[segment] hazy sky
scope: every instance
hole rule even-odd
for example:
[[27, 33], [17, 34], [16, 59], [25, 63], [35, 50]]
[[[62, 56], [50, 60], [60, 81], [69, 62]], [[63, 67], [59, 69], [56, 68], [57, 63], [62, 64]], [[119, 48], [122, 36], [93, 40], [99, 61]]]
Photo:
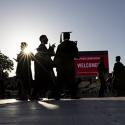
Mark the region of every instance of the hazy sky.
[[56, 42], [58, 46], [60, 34], [63, 31], [72, 31], [71, 38], [73, 40], [78, 40], [78, 47], [79, 51], [87, 51], [104, 50], [108, 50], [109, 54], [109, 67], [111, 72], [115, 61], [115, 56], [119, 55], [122, 57], [122, 61], [125, 65], [125, 6], [125, 0], [0, 0], [0, 50], [5, 54], [11, 58], [9, 59], [16, 58], [17, 53], [20, 51], [20, 43], [25, 40], [34, 51], [40, 43], [39, 40], [39, 36], [42, 34], [46, 34], [48, 37], [51, 44]]

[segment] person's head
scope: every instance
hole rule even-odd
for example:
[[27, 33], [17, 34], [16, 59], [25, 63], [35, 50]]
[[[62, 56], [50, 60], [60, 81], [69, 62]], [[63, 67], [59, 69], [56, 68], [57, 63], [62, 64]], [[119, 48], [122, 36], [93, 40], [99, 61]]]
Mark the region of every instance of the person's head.
[[28, 45], [26, 42], [21, 42], [21, 50], [24, 50]]
[[46, 44], [48, 43], [48, 39], [46, 35], [41, 35], [39, 39], [41, 42], [41, 43]]
[[63, 38], [64, 40], [68, 39], [69, 41], [70, 37], [70, 32], [64, 32], [63, 34]]
[[120, 62], [121, 57], [120, 56], [116, 56], [116, 62]]
[[60, 43], [65, 40], [69, 40], [70, 38], [70, 33], [72, 32], [62, 32], [60, 36]]

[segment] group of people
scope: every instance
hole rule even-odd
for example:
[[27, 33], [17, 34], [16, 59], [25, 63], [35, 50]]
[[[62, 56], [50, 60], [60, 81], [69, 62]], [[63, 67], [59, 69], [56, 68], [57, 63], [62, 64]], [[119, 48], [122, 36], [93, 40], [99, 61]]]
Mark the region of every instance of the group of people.
[[113, 68], [113, 72], [107, 75], [107, 69], [105, 67], [104, 62], [104, 58], [102, 57], [101, 56], [100, 61], [98, 67], [97, 67], [99, 75], [97, 76], [99, 76], [100, 84], [99, 95], [97, 96], [102, 97], [104, 97], [107, 92], [107, 90], [108, 88], [110, 92], [116, 96], [125, 96], [125, 82], [124, 84], [125, 80], [125, 68], [124, 64], [120, 62], [121, 58], [120, 56], [116, 56], [116, 63], [115, 63]]
[[[71, 98], [80, 98], [77, 96], [78, 84], [79, 81], [76, 81], [75, 74], [75, 69], [74, 58], [79, 58], [77, 44], [77, 42], [73, 41], [70, 40], [70, 33], [72, 32], [64, 32], [61, 34], [61, 38], [60, 43], [57, 47], [56, 53], [55, 50], [55, 44], [51, 45], [47, 49], [48, 39], [46, 35], [41, 35], [39, 39], [41, 43], [40, 44], [37, 49], [36, 48], [37, 52], [38, 53], [34, 54], [33, 53], [28, 51], [28, 44], [25, 42], [21, 42], [21, 50], [16, 59], [15, 59], [17, 63], [16, 74], [16, 78], [18, 82], [17, 86], [18, 90], [18, 99], [23, 100], [38, 100], [45, 97], [49, 98], [53, 98], [57, 100], [58, 100], [63, 96], [67, 95]], [[100, 59], [100, 61], [97, 68], [98, 72], [98, 76], [100, 81], [100, 87], [98, 96], [100, 97], [104, 97], [107, 90], [107, 86], [110, 91], [115, 92], [117, 96], [125, 96], [125, 85], [124, 83], [125, 79], [124, 74], [125, 76], [125, 67], [120, 61], [121, 57], [120, 56], [116, 56], [116, 63], [114, 64], [113, 73], [109, 73], [108, 78], [107, 77], [108, 70], [105, 68], [104, 59], [102, 56]], [[31, 65], [31, 61], [34, 61], [34, 81], [32, 77]], [[0, 95], [4, 95], [1, 93], [4, 93], [2, 88], [4, 88], [1, 84], [0, 90]], [[56, 68], [57, 76], [55, 76], [54, 70], [52, 69]], [[0, 76], [0, 80], [2, 84], [3, 78], [2, 80]], [[2, 76], [2, 73], [0, 69], [0, 75]], [[51, 58], [54, 57], [53, 59]]]
[[[69, 94], [71, 98], [76, 98], [77, 88], [77, 86], [75, 80], [75, 75], [74, 58], [78, 58], [78, 52], [77, 43], [73, 41], [70, 40], [70, 32], [63, 32], [62, 34], [61, 41], [57, 48], [56, 53], [54, 50], [55, 46], [54, 44], [48, 48], [47, 49], [46, 44], [48, 44], [48, 39], [46, 35], [41, 35], [39, 39], [41, 43], [40, 44], [37, 49], [37, 53], [35, 55], [31, 52], [27, 52], [27, 46], [28, 46], [26, 42], [22, 42], [21, 45], [21, 50], [19, 54], [17, 55], [17, 59], [15, 59], [17, 62], [16, 77], [21, 81], [18, 85], [19, 91], [18, 95], [20, 100], [29, 100], [27, 99], [34, 100], [38, 100], [45, 97], [49, 98], [60, 99], [62, 94], [66, 93], [68, 91]], [[35, 73], [35, 78], [33, 81], [32, 76], [31, 65], [31, 61], [34, 61]], [[56, 68], [57, 75], [56, 77], [52, 68]], [[52, 57], [53, 55], [54, 59], [52, 60], [51, 56]]]

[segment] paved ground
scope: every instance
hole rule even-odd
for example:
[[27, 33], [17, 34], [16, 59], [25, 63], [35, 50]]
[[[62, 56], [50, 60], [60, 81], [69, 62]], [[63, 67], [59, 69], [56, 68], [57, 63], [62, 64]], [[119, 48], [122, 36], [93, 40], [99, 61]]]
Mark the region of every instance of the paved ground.
[[29, 102], [21, 101], [17, 101], [14, 99], [10, 99], [0, 100], [0, 125], [125, 125], [125, 97], [117, 98], [116, 97], [112, 98], [108, 98], [85, 98], [77, 100], [64, 99], [59, 101], [52, 100], [40, 101], [27, 101]]

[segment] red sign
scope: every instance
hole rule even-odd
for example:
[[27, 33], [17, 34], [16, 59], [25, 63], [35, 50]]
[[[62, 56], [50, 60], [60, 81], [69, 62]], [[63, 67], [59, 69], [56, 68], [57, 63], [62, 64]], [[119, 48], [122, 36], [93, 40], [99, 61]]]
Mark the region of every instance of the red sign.
[[97, 76], [98, 73], [97, 68], [100, 58], [101, 57], [105, 58], [104, 59], [104, 63], [107, 70], [108, 72], [109, 70], [108, 55], [108, 51], [81, 51], [83, 52], [79, 52], [80, 57], [77, 59], [75, 59], [75, 64], [76, 76]]

